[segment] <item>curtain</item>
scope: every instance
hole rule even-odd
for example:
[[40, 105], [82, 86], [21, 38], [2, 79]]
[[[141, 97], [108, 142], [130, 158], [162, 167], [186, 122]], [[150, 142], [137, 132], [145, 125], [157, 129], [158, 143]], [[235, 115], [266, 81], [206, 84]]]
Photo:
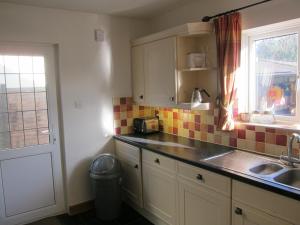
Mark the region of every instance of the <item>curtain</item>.
[[241, 19], [239, 13], [234, 13], [228, 15], [222, 16], [214, 20], [216, 36], [217, 47], [218, 61], [220, 88], [220, 105], [218, 121], [217, 128], [223, 130], [229, 131], [234, 129], [234, 122], [233, 113], [235, 104], [236, 94], [235, 79], [237, 71], [240, 65], [241, 39]]

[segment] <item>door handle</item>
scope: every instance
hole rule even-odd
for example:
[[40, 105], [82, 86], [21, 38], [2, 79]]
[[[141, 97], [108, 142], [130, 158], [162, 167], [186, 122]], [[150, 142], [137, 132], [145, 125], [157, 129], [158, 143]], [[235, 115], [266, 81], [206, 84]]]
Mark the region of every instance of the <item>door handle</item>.
[[235, 214], [238, 215], [242, 215], [243, 214], [243, 210], [241, 208], [237, 207], [235, 209]]
[[197, 180], [203, 181], [203, 176], [200, 174], [199, 173], [196, 177]]
[[137, 164], [133, 167], [136, 169], [138, 169], [138, 165]]
[[160, 161], [157, 157], [155, 160], [155, 163], [160, 164]]

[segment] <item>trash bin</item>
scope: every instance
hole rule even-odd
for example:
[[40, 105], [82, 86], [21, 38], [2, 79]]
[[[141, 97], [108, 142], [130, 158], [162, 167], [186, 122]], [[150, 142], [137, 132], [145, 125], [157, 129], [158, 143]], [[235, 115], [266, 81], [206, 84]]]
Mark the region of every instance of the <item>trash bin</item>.
[[114, 220], [119, 216], [121, 208], [121, 192], [122, 172], [120, 163], [113, 155], [109, 154], [101, 154], [93, 161], [90, 167], [90, 176], [92, 183], [93, 189], [95, 196], [95, 204], [97, 217], [102, 220]]

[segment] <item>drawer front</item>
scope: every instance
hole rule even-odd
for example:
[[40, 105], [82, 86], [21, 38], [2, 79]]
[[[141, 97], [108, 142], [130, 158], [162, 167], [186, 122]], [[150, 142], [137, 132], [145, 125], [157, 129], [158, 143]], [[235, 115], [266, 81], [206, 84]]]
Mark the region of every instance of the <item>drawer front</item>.
[[209, 188], [214, 190], [227, 196], [231, 196], [231, 179], [227, 177], [208, 171], [194, 166], [188, 165], [189, 164], [179, 162], [178, 165], [178, 172], [179, 178], [181, 178]]
[[116, 140], [115, 142], [116, 152], [116, 156], [119, 158], [125, 159], [133, 161], [139, 161], [140, 159], [140, 150], [139, 148], [121, 141]]
[[142, 153], [142, 159], [143, 163], [146, 163], [150, 165], [158, 168], [163, 169], [167, 171], [172, 173], [176, 173], [176, 161], [172, 159], [153, 152], [147, 150], [143, 150]]

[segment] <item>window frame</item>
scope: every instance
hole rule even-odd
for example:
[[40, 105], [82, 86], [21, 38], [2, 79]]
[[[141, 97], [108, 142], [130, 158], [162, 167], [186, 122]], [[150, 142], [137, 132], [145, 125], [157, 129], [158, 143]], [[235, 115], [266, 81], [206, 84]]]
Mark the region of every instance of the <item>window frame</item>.
[[255, 68], [253, 63], [255, 63], [254, 56], [254, 45], [255, 41], [267, 38], [282, 36], [290, 34], [298, 33], [298, 59], [297, 76], [296, 109], [296, 116], [291, 116], [275, 115], [276, 123], [282, 124], [300, 122], [300, 84], [299, 80], [300, 64], [300, 19], [295, 19], [297, 20], [293, 20], [265, 26], [242, 31], [242, 41], [241, 64], [241, 71], [247, 75], [247, 84], [243, 86], [242, 90], [246, 90], [246, 104], [241, 105], [242, 111], [246, 112], [251, 113], [254, 109], [255, 100], [251, 95], [255, 89], [255, 81], [254, 76]]

